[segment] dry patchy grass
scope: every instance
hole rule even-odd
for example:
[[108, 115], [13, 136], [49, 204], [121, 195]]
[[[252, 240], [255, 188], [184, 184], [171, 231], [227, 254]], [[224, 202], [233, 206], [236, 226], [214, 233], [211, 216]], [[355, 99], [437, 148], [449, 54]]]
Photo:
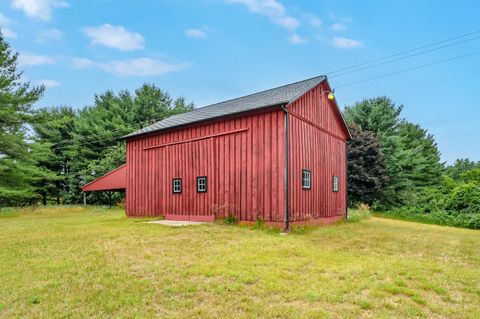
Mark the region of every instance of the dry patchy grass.
[[74, 318], [97, 317], [148, 318], [152, 317], [177, 318], [256, 318], [260, 317], [293, 318], [422, 317], [480, 318], [480, 232], [476, 231], [373, 218], [353, 223], [341, 223], [330, 227], [310, 228], [284, 236], [271, 231], [216, 224], [179, 228], [143, 223], [144, 220], [126, 218], [121, 210], [78, 207], [58, 207], [0, 213], [0, 317]]

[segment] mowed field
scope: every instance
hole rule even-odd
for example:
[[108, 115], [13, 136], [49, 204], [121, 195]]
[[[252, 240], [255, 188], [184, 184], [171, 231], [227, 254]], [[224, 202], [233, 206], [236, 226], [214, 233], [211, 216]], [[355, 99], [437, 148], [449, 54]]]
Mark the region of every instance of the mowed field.
[[178, 228], [145, 223], [143, 219], [127, 219], [121, 210], [77, 207], [28, 209], [21, 212], [1, 213], [0, 222], [0, 318], [149, 318], [153, 317], [172, 318], [395, 318], [403, 317], [450, 318], [480, 318], [480, 231], [459, 229], [375, 218], [325, 227], [297, 230], [285, 236], [271, 230], [216, 224]]

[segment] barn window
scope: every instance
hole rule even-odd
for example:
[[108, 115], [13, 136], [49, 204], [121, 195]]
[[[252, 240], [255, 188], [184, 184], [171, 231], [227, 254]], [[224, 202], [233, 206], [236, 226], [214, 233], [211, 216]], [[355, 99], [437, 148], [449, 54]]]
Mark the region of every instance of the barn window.
[[338, 192], [339, 190], [339, 181], [338, 176], [333, 176], [333, 190], [334, 192]]
[[176, 178], [172, 180], [172, 192], [175, 193], [182, 193], [182, 179], [178, 178]]
[[199, 176], [201, 177], [197, 177], [197, 192], [201, 193], [202, 192], [207, 192], [207, 177], [205, 176]]
[[305, 170], [302, 170], [302, 188], [307, 190], [311, 189], [311, 171], [307, 170], [303, 169]]

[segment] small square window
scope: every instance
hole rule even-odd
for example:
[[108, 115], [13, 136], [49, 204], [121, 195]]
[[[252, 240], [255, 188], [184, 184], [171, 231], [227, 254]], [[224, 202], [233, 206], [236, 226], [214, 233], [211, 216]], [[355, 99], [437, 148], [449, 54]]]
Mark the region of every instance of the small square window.
[[333, 190], [334, 192], [338, 192], [339, 190], [339, 181], [338, 176], [333, 176]]
[[205, 176], [199, 176], [201, 177], [197, 177], [197, 192], [201, 193], [206, 192], [207, 192], [207, 177]]
[[172, 180], [172, 191], [175, 195], [176, 194], [182, 193], [182, 179], [178, 178], [176, 178]]
[[302, 188], [307, 190], [311, 189], [311, 171], [307, 170], [303, 169], [305, 170], [302, 170]]

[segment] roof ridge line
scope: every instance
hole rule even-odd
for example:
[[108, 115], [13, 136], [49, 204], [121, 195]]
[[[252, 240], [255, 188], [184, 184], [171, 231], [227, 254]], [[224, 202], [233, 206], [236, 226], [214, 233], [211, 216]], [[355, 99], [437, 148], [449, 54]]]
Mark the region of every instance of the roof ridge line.
[[[233, 98], [219, 102], [203, 106], [200, 107], [188, 112], [187, 113], [197, 110], [206, 108], [220, 104], [233, 101], [244, 98], [250, 96], [262, 93], [269, 91], [278, 89], [303, 82], [306, 82], [312, 80], [316, 78], [325, 77], [326, 79], [326, 75], [319, 75], [310, 78], [290, 83], [267, 89], [253, 93], [247, 94], [239, 97]], [[181, 113], [179, 114], [175, 114], [178, 115], [185, 114], [185, 113]]]
[[[223, 116], [230, 114], [234, 114], [243, 111], [251, 110], [271, 105], [276, 105], [284, 103], [290, 103], [310, 89], [327, 79], [327, 75], [319, 75], [317, 76], [267, 89], [227, 100], [222, 101], [212, 104], [196, 108], [188, 112], [173, 115], [165, 118], [127, 135], [121, 138], [128, 138], [161, 130], [163, 129]], [[245, 104], [243, 108], [240, 104]]]

